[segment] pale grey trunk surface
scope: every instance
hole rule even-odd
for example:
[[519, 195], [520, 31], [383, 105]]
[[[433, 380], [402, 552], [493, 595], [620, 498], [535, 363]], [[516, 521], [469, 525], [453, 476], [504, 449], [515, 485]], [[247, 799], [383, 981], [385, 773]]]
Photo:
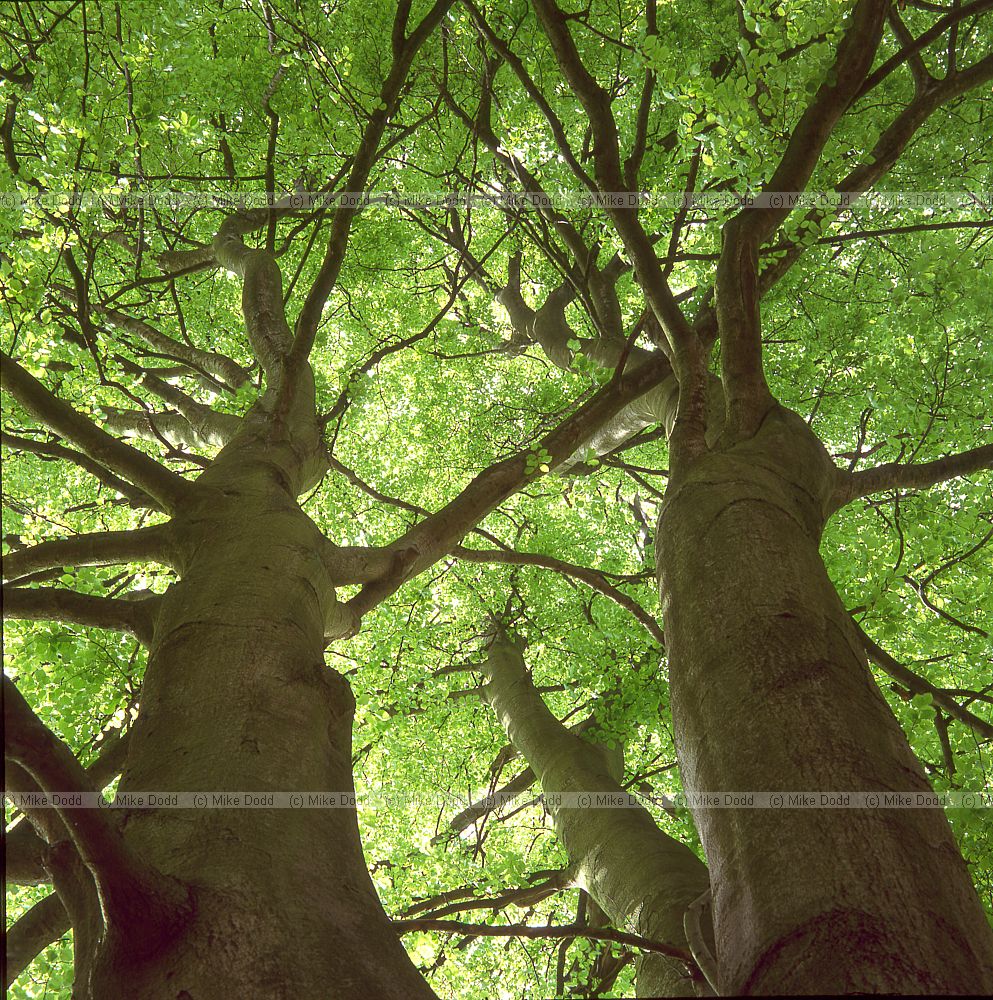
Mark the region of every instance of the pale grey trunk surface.
[[[620, 929], [631, 927], [646, 939], [688, 949], [682, 921], [688, 906], [709, 888], [707, 869], [689, 848], [662, 832], [644, 808], [565, 808], [548, 806], [558, 834], [577, 873], [577, 880]], [[571, 732], [553, 716], [532, 684], [517, 646], [507, 638], [496, 639], [484, 670], [488, 679], [485, 694], [516, 749], [528, 760], [546, 794], [555, 792], [624, 795], [617, 771], [623, 769], [621, 754], [612, 755]], [[657, 953], [643, 955], [638, 967], [637, 990], [639, 996], [694, 996], [694, 986], [682, 963]]]

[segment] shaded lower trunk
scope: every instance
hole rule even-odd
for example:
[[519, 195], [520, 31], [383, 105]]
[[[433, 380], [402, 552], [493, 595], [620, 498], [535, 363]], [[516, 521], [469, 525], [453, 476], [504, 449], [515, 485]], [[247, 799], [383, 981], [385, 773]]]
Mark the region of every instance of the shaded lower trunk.
[[[658, 528], [658, 562], [669, 651], [672, 710], [683, 778], [687, 793], [769, 791], [930, 791], [921, 767], [871, 676], [860, 641], [825, 571], [817, 548], [834, 465], [799, 417], [776, 409], [752, 440], [700, 457], [668, 490]], [[711, 870], [721, 994], [897, 992], [993, 993], [993, 937], [952, 833], [940, 809], [693, 809]]]
[[[321, 537], [272, 469], [244, 454], [216, 464], [198, 481], [199, 501], [175, 526], [185, 572], [164, 598], [151, 649], [141, 704], [119, 792], [218, 792], [352, 792], [351, 731], [354, 704], [347, 682], [323, 663], [324, 628], [337, 614], [332, 583], [320, 559]], [[135, 809], [126, 815], [125, 838], [144, 859], [191, 888], [195, 913], [180, 935], [140, 961], [109, 934], [94, 954], [91, 995], [98, 1000], [203, 1000], [216, 997], [314, 998], [427, 997], [434, 996], [409, 960], [380, 903], [366, 869], [354, 808], [208, 808], [200, 809]]]

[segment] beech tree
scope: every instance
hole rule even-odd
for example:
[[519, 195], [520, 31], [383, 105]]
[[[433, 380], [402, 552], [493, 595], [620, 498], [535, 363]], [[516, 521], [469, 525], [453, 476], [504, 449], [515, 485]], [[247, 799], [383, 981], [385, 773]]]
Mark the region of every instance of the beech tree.
[[[3, 487], [8, 926], [7, 981], [15, 997], [329, 997], [993, 992], [993, 861], [980, 807], [989, 805], [991, 504], [990, 175], [981, 144], [992, 115], [991, 2], [745, 0], [677, 5], [443, 0], [380, 6], [312, 0], [214, 0], [180, 5], [16, 2], [4, 26]], [[592, 809], [552, 795], [640, 795], [626, 807]]]
[[[706, 867], [686, 845], [660, 831], [645, 808], [577, 808], [559, 805], [552, 796], [549, 807], [556, 829], [569, 853], [574, 875], [615, 924], [623, 925], [633, 916], [640, 934], [649, 941], [683, 942], [694, 934], [686, 928], [685, 917], [693, 906], [701, 910], [708, 901], [709, 883]], [[491, 639], [481, 671], [486, 678], [484, 696], [499, 717], [515, 748], [525, 756], [536, 779], [554, 795], [563, 793], [613, 795], [623, 802], [623, 750], [615, 746], [594, 747], [566, 728], [547, 708], [529, 677], [518, 645], [501, 629]], [[699, 931], [681, 968], [678, 955], [647, 952], [640, 964], [637, 981], [639, 995], [692, 995], [687, 970], [695, 967], [708, 987], [715, 978], [711, 950]]]

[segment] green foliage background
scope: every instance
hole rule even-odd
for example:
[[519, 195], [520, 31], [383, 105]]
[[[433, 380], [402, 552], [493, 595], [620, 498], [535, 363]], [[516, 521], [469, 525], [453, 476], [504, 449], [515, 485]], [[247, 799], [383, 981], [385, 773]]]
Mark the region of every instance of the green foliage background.
[[[313, 190], [342, 169], [379, 90], [392, 9], [368, 3], [272, 3], [278, 36], [270, 43], [259, 4], [246, 2], [135, 3], [37, 3], [21, 9], [22, 27], [51, 33], [34, 56], [8, 46], [4, 66], [25, 58], [34, 78], [30, 91], [4, 80], [4, 100], [16, 102], [17, 175], [7, 167], [4, 192], [103, 195], [56, 224], [26, 203], [3, 210], [0, 266], [2, 345], [76, 408], [95, 415], [126, 403], [115, 382], [138, 392], [113, 356], [134, 349], [122, 332], [101, 327], [102, 380], [68, 313], [47, 293], [54, 279], [68, 284], [64, 253], [74, 250], [101, 295], [171, 334], [253, 364], [242, 331], [237, 280], [217, 270], [176, 281], [181, 306], [155, 278], [155, 253], [209, 243], [221, 216], [211, 208], [111, 209], [115, 195], [167, 190], [231, 196], [264, 189], [268, 120], [261, 101], [279, 67], [285, 68], [270, 103], [281, 118], [275, 180], [286, 191], [300, 178]], [[328, 649], [329, 666], [347, 673], [358, 702], [354, 740], [358, 791], [395, 800], [359, 813], [369, 866], [389, 913], [462, 885], [490, 895], [567, 861], [538, 805], [486, 822], [484, 836], [432, 841], [462, 803], [490, 787], [490, 765], [506, 739], [489, 710], [466, 691], [479, 675], [442, 670], [479, 658], [481, 621], [515, 594], [530, 667], [555, 713], [577, 720], [597, 708], [605, 731], [624, 738], [629, 781], [673, 763], [664, 660], [652, 637], [622, 608], [549, 570], [445, 560], [368, 617], [359, 636]], [[898, 459], [924, 461], [992, 439], [990, 228], [951, 228], [830, 242], [841, 234], [943, 221], [988, 223], [993, 178], [977, 137], [990, 134], [989, 88], [972, 93], [926, 124], [886, 183], [887, 190], [972, 192], [988, 202], [938, 216], [865, 204], [821, 232], [787, 224], [786, 239], [822, 240], [766, 300], [767, 369], [774, 393], [808, 419], [837, 457], [858, 447], [861, 419], [872, 464]], [[403, 211], [374, 206], [360, 217], [313, 358], [321, 407], [329, 411], [343, 390], [351, 402], [335, 432], [334, 456], [382, 493], [434, 511], [494, 458], [527, 446], [610, 373], [554, 369], [536, 347], [516, 358], [496, 350], [511, 335], [505, 312], [472, 282], [430, 334], [355, 377], [371, 354], [425, 328], [445, 304], [455, 255]], [[826, 71], [846, 3], [748, 1], [744, 6], [753, 41], [741, 37], [731, 3], [662, 4], [659, 34], [645, 37], [641, 3], [594, 0], [589, 17], [600, 31], [578, 31], [583, 57], [618, 88], [615, 110], [623, 135], [632, 135], [640, 80], [648, 67], [659, 75], [642, 187], [680, 192], [694, 149], [702, 157], [697, 187], [755, 188], [781, 153], [784, 136]], [[823, 541], [823, 556], [846, 605], [894, 656], [941, 687], [988, 692], [970, 708], [989, 718], [993, 615], [988, 548], [993, 508], [988, 473], [912, 495], [860, 501], [834, 518]], [[666, 448], [654, 440], [621, 456], [640, 477], [607, 462], [578, 477], [540, 476], [480, 526], [520, 551], [540, 552], [627, 578], [621, 588], [657, 616], [651, 540], [641, 539], [634, 498], [651, 524], [665, 483]], [[128, 726], [140, 691], [144, 655], [132, 639], [61, 623], [5, 623], [5, 667], [43, 719], [88, 763], [108, 726]], [[457, 190], [474, 157], [461, 122], [437, 99], [439, 75], [473, 114], [480, 52], [466, 10], [456, 7], [417, 65], [397, 124], [421, 127], [399, 138], [373, 179], [378, 191]], [[4, 543], [151, 523], [74, 467], [4, 450]], [[442, 997], [543, 996], [554, 990], [556, 946], [547, 942], [414, 934], [405, 943]], [[971, 730], [954, 723], [947, 730], [955, 771], [948, 769], [928, 698], [905, 699], [882, 674], [880, 684], [938, 790], [990, 788], [990, 754]], [[339, 543], [385, 544], [411, 523], [412, 512], [369, 497], [341, 476], [329, 475], [304, 504], [321, 529]], [[553, 191], [576, 186], [555, 154], [540, 112], [505, 69], [496, 77], [495, 115], [502, 139]], [[522, 225], [482, 207], [472, 214], [473, 249], [501, 279], [512, 250], [524, 251], [525, 298], [537, 305], [559, 278]], [[487, 15], [510, 36], [581, 149], [584, 123], [524, 5], [510, 0], [489, 6]], [[882, 121], [909, 92], [909, 74], [895, 72], [861, 114], [844, 121], [810, 187], [824, 190], [871, 147]], [[697, 217], [685, 232], [673, 287], [692, 291], [689, 313], [712, 282], [722, 216]], [[67, 571], [61, 581], [86, 594], [166, 589], [170, 571], [137, 566]], [[993, 852], [983, 811], [948, 815], [985, 904], [993, 910]], [[42, 955], [11, 991], [14, 998], [69, 997], [72, 946], [65, 938]], [[305, 290], [316, 266], [307, 228], [287, 243], [279, 259], [288, 285]], [[578, 900], [574, 889], [494, 920], [570, 923]], [[958, 39], [963, 64], [991, 47], [988, 18]], [[604, 259], [621, 245], [597, 214], [577, 212], [577, 224], [603, 241]], [[654, 809], [660, 825], [700, 849], [688, 815]], [[257, 390], [251, 385], [236, 396], [200, 399], [232, 413], [245, 412]], [[7, 893], [10, 920], [48, 890], [21, 887]], [[630, 275], [619, 286], [627, 321], [643, 307]], [[672, 767], [647, 778], [656, 795], [680, 790]], [[588, 969], [599, 947], [575, 943], [569, 957]], [[667, 234], [672, 214], [653, 207], [645, 221]], [[919, 34], [934, 15], [909, 8], [906, 23]], [[25, 418], [7, 401], [4, 427], [23, 428]], [[110, 236], [145, 241], [141, 260]], [[227, 142], [239, 179], [228, 181], [221, 139]], [[574, 305], [569, 319], [588, 337], [589, 319]], [[480, 154], [481, 176], [498, 176], [491, 156]], [[614, 985], [618, 996], [630, 991], [630, 965]]]

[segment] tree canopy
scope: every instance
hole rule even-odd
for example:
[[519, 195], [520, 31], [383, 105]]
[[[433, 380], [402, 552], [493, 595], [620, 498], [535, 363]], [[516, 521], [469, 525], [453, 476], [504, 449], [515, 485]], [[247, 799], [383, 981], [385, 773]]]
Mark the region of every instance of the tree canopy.
[[[704, 856], [681, 786], [671, 721], [653, 539], [670, 471], [702, 444], [709, 377], [724, 376], [730, 426], [755, 430], [763, 391], [804, 419], [840, 469], [836, 503], [819, 551], [844, 605], [864, 632], [874, 675], [936, 791], [988, 791], [993, 697], [990, 582], [993, 342], [993, 180], [989, 159], [993, 26], [987, 0], [887, 4], [777, 0], [552, 3], [215, 0], [178, 4], [69, 1], [14, 3], [3, 27], [3, 317], [3, 526], [5, 584], [4, 669], [39, 718], [89, 767], [139, 715], [151, 608], [177, 581], [177, 569], [156, 559], [156, 527], [238, 431], [257, 419], [294, 421], [301, 362], [309, 358], [322, 463], [299, 471], [300, 505], [352, 569], [336, 595], [343, 617], [324, 654], [354, 692], [353, 761], [363, 850], [375, 885], [414, 962], [440, 997], [628, 995], [640, 948], [578, 889], [533, 780], [481, 692], [485, 634], [494, 615], [506, 623], [548, 708], [599, 744], [624, 746], [623, 787], [639, 792], [660, 828]], [[993, 912], [993, 853], [983, 810], [960, 808], [946, 813], [987, 913]], [[70, 996], [72, 942], [62, 935], [15, 982], [12, 997]], [[51, 891], [45, 879], [8, 887], [8, 920], [17, 920]], [[506, 801], [462, 811], [512, 782]], [[718, 337], [725, 322], [750, 332], [734, 342]]]

